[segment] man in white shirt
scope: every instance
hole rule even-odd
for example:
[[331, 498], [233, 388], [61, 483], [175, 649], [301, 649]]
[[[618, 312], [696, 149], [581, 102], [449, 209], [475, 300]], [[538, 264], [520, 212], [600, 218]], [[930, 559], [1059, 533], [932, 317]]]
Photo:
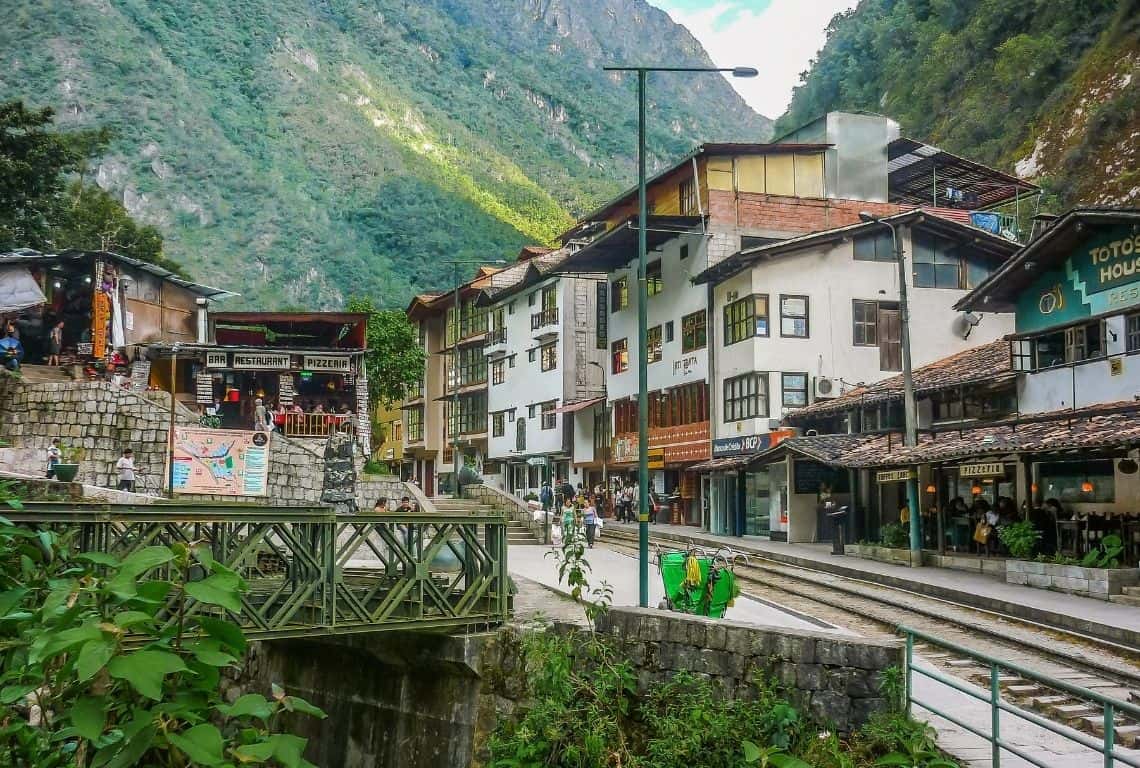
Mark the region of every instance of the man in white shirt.
[[56, 465], [62, 462], [62, 453], [59, 438], [53, 438], [50, 446], [47, 451], [48, 463], [46, 477], [49, 479], [54, 479]]
[[132, 449], [127, 448], [123, 450], [122, 455], [116, 464], [119, 479], [118, 484], [118, 490], [132, 492], [134, 492], [135, 484], [135, 467]]

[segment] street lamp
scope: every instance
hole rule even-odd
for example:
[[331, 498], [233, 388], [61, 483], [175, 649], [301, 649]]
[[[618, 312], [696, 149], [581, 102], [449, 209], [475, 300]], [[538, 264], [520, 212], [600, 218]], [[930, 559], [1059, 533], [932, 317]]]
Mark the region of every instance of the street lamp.
[[[904, 446], [911, 447], [917, 445], [917, 418], [912, 368], [909, 329], [909, 313], [907, 293], [907, 278], [903, 251], [896, 223], [867, 212], [860, 212], [859, 217], [862, 222], [879, 224], [890, 229], [892, 238], [894, 256], [897, 264], [899, 285], [900, 340], [904, 397], [904, 415], [905, 423]], [[908, 475], [906, 483], [910, 526], [910, 554], [912, 566], [921, 566], [921, 537], [917, 477]]]
[[639, 522], [639, 606], [648, 607], [649, 600], [648, 577], [648, 514], [649, 505], [647, 359], [646, 353], [647, 335], [647, 288], [646, 273], [647, 229], [646, 170], [645, 146], [646, 142], [646, 80], [648, 72], [728, 72], [734, 77], [744, 78], [757, 76], [758, 71], [750, 67], [719, 68], [713, 67], [674, 67], [606, 66], [605, 71], [629, 71], [637, 73], [638, 105], [638, 335], [639, 342], [638, 365], [639, 380], [638, 399], [638, 422], [639, 444], [638, 456]]
[[174, 488], [175, 466], [174, 458], [175, 436], [175, 416], [176, 400], [175, 395], [176, 363], [178, 354], [180, 350], [180, 342], [175, 342], [171, 348], [170, 357], [170, 408], [168, 424], [168, 442], [167, 451], [168, 473], [168, 498], [174, 499]]
[[[460, 315], [460, 294], [459, 267], [463, 265], [497, 265], [506, 264], [504, 259], [489, 261], [463, 260], [444, 260], [444, 263], [451, 264], [453, 268], [454, 300], [454, 335], [452, 349], [452, 371], [454, 378], [454, 383], [452, 395], [452, 416], [455, 422], [452, 432], [453, 464], [453, 478], [454, 496], [458, 499], [461, 494], [459, 474], [460, 470], [459, 437], [459, 390], [460, 386], [459, 363]], [[451, 420], [445, 419], [445, 426]]]
[[610, 412], [608, 404], [608, 390], [605, 379], [606, 371], [605, 367], [596, 361], [588, 361], [589, 365], [597, 367], [601, 371], [602, 377], [602, 412], [604, 428], [602, 447], [602, 457], [603, 487], [609, 492], [608, 471], [608, 458], [611, 426], [610, 421]]

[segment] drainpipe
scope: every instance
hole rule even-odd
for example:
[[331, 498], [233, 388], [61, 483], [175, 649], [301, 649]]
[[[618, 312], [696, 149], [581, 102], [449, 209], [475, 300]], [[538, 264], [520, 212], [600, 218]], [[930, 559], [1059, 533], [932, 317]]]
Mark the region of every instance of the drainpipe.
[[[710, 460], [712, 456], [712, 448], [715, 438], [716, 413], [718, 412], [718, 400], [716, 396], [715, 375], [715, 343], [716, 329], [713, 323], [714, 315], [714, 286], [710, 281], [707, 285], [706, 312], [706, 346], [708, 361], [707, 399], [709, 411], [709, 436]], [[702, 528], [704, 525], [703, 514], [704, 506], [702, 497], [701, 501], [702, 519]], [[707, 256], [708, 242], [707, 237], [704, 241], [706, 249], [706, 264], [708, 261]], [[711, 517], [713, 513], [710, 505], [710, 518], [708, 527], [711, 532]], [[711, 490], [711, 472], [710, 474], [710, 492]]]

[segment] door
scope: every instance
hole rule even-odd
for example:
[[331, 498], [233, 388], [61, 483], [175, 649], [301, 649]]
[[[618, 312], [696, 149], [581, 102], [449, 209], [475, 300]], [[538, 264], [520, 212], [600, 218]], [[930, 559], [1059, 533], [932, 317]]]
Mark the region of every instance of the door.
[[435, 471], [434, 460], [427, 460], [424, 464], [424, 475], [421, 487], [424, 491], [425, 495], [430, 498], [435, 495]]
[[880, 371], [902, 371], [901, 352], [900, 317], [898, 309], [879, 308], [877, 318], [880, 358]]

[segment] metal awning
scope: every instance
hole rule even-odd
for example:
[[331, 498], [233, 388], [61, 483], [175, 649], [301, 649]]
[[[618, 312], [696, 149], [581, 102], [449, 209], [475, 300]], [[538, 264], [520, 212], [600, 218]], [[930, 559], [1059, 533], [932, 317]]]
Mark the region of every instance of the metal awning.
[[[638, 240], [637, 216], [632, 216], [579, 250], [564, 261], [554, 271], [563, 273], [597, 272], [608, 273], [620, 268], [637, 258]], [[651, 261], [655, 257], [650, 253], [672, 239], [683, 236], [704, 236], [697, 228], [702, 225], [703, 216], [648, 216], [647, 221], [647, 252]]]
[[8, 314], [38, 306], [46, 302], [46, 298], [35, 279], [27, 268], [14, 266], [0, 270], [0, 313]]
[[562, 413], [573, 413], [582, 410], [605, 400], [604, 396], [597, 397], [566, 404], [560, 407], [554, 409], [553, 413], [557, 414]]
[[1037, 193], [1040, 187], [1018, 178], [919, 141], [901, 136], [888, 144], [888, 185], [891, 202], [931, 205], [945, 204], [945, 190], [949, 187], [970, 195], [970, 200], [963, 200], [964, 207], [971, 209], [988, 208], [1013, 199], [1021, 193]]

